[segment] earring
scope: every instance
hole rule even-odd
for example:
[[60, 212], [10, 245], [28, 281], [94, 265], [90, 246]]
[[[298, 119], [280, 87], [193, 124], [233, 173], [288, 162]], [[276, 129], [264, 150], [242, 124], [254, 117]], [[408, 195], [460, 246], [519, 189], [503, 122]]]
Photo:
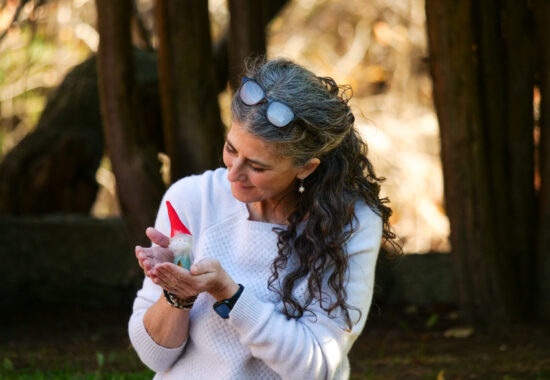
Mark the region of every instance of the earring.
[[301, 181], [300, 185], [298, 189], [299, 193], [301, 193], [301, 194], [305, 192], [304, 181], [303, 179], [299, 180]]

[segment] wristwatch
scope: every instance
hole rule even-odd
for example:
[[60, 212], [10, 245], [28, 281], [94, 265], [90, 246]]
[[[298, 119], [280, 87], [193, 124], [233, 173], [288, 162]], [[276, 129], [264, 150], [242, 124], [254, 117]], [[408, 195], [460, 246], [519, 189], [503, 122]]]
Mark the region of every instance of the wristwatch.
[[221, 300], [215, 303], [213, 307], [217, 314], [221, 316], [224, 320], [229, 318], [229, 314], [232, 309], [240, 296], [244, 288], [243, 284], [238, 284], [239, 288], [233, 296], [228, 299]]

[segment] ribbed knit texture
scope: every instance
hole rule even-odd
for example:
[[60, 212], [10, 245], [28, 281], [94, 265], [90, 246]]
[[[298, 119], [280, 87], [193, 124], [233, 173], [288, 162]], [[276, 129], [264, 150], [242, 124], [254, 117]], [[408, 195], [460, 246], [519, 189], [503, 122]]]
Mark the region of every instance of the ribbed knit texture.
[[[211, 307], [215, 301], [208, 293], [200, 293], [190, 313], [189, 339], [181, 347], [170, 349], [157, 345], [148, 334], [143, 324], [143, 314], [161, 295], [161, 289], [147, 278], [138, 292], [129, 324], [129, 334], [133, 345], [142, 361], [157, 373], [155, 379], [298, 379], [345, 379], [349, 377], [348, 352], [364, 326], [372, 298], [375, 265], [382, 233], [382, 220], [365, 205], [356, 205], [356, 212], [360, 223], [346, 247], [350, 262], [347, 285], [348, 303], [361, 310], [362, 316], [350, 332], [341, 318], [330, 318], [316, 303], [311, 306], [316, 315], [306, 314], [300, 319], [287, 319], [282, 312], [282, 303], [274, 292], [269, 291], [267, 285], [271, 272], [271, 265], [277, 254], [277, 234], [271, 230], [278, 225], [250, 220], [247, 207], [232, 196], [225, 168], [185, 178], [172, 185], [165, 195], [154, 226], [168, 236], [170, 228], [165, 202], [169, 200], [193, 235], [193, 260], [198, 261], [207, 257], [215, 257], [236, 282], [244, 285], [244, 290], [226, 321], [217, 315]], [[307, 285], [303, 280], [295, 289], [295, 297], [305, 300]], [[358, 319], [359, 314], [351, 311], [352, 318]]]

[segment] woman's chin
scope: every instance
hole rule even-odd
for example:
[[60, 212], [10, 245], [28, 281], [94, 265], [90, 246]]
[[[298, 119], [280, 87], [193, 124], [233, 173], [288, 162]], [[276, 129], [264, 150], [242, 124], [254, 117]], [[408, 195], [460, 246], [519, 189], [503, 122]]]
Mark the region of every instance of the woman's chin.
[[238, 200], [242, 202], [248, 203], [257, 201], [259, 197], [255, 190], [257, 189], [253, 186], [243, 186], [235, 183], [231, 183], [231, 189], [232, 195]]

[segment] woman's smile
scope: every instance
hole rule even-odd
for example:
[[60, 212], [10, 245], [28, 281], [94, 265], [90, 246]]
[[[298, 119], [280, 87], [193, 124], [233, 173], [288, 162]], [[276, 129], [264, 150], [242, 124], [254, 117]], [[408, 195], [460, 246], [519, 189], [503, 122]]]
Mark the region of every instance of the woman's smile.
[[237, 182], [233, 183], [236, 185], [241, 189], [244, 190], [249, 190], [251, 189], [255, 187], [251, 185], [247, 185]]

